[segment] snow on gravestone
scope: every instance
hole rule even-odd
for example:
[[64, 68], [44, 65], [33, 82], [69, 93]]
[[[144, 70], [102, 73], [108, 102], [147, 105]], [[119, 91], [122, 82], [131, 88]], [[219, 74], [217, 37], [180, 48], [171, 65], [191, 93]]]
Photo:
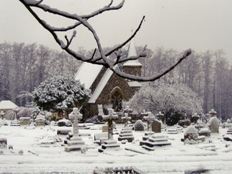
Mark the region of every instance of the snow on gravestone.
[[184, 133], [184, 139], [191, 139], [196, 140], [198, 136], [198, 132], [196, 128], [192, 125], [189, 125], [191, 126], [187, 127]]
[[213, 133], [219, 133], [219, 127], [220, 123], [219, 119], [215, 116], [214, 116], [212, 117], [211, 117], [208, 123], [209, 128], [212, 134]]
[[83, 140], [82, 140], [79, 135], [78, 120], [82, 118], [82, 114], [79, 112], [78, 108], [73, 108], [73, 111], [69, 114], [69, 118], [74, 120], [73, 125], [73, 137], [68, 140], [67, 142], [67, 146], [65, 147], [65, 151], [69, 152], [70, 151], [76, 151], [84, 149], [85, 142], [84, 144]]
[[152, 131], [156, 133], [160, 133], [161, 131], [161, 122], [157, 120], [154, 120], [152, 123], [151, 128], [152, 126]]

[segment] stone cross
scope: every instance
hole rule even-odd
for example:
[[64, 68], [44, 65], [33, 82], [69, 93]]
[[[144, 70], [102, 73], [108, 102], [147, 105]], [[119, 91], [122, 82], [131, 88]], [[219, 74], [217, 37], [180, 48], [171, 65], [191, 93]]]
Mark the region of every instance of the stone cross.
[[104, 115], [103, 117], [103, 121], [104, 120], [108, 122], [108, 139], [113, 139], [113, 120], [114, 120], [118, 119], [118, 115], [115, 114], [113, 110], [114, 109], [108, 109], [109, 113], [108, 115]]
[[145, 118], [144, 119], [147, 121], [147, 126], [149, 131], [151, 123], [155, 120], [155, 116], [150, 112], [147, 112], [148, 115], [143, 117]]
[[128, 114], [132, 112], [132, 109], [127, 105], [124, 110], [124, 113], [128, 113]]
[[78, 108], [73, 108], [73, 111], [69, 114], [69, 118], [72, 119], [73, 119], [73, 138], [75, 135], [75, 137], [79, 135], [78, 120], [81, 119], [82, 119], [82, 115], [79, 111]]
[[166, 121], [164, 117], [164, 114], [160, 111], [156, 114], [156, 118], [164, 123], [166, 123]]
[[128, 124], [128, 121], [131, 120], [131, 117], [128, 116], [128, 113], [125, 113], [123, 118], [122, 116], [122, 120], [126, 121], [125, 122], [125, 126], [129, 125]]

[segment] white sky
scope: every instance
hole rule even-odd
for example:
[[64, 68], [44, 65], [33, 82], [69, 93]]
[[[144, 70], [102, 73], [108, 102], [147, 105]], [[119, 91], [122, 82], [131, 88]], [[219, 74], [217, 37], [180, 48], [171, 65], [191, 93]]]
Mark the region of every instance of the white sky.
[[[135, 39], [135, 44], [143, 46], [147, 44], [149, 48], [153, 49], [157, 47], [171, 48], [179, 50], [190, 48], [200, 51], [222, 49], [224, 50], [228, 58], [232, 56], [232, 0], [126, 0], [124, 7], [120, 10], [98, 16], [95, 20], [90, 21], [96, 29], [104, 46], [112, 46], [123, 41], [128, 37], [132, 30], [136, 28], [144, 14], [146, 17], [146, 21]], [[9, 42], [20, 42], [31, 43], [36, 42], [52, 48], [58, 49], [57, 45], [48, 32], [40, 26], [23, 5], [17, 0], [0, 0], [0, 42], [8, 41]], [[82, 14], [98, 8], [104, 5], [110, 1], [104, 0], [43, 0], [53, 5], [75, 12], [81, 11]], [[78, 37], [77, 47], [81, 46], [87, 49], [95, 47], [91, 36], [86, 31], [80, 30]], [[64, 24], [60, 19], [58, 22], [56, 18], [49, 18], [54, 23]]]

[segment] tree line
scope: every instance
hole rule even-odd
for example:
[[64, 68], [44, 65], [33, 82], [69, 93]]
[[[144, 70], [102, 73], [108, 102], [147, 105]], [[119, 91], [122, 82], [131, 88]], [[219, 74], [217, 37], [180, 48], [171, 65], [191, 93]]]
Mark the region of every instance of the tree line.
[[70, 56], [62, 52], [50, 49], [41, 45], [35, 43], [31, 44], [17, 43], [1, 43], [0, 46], [0, 100], [11, 100], [20, 106], [24, 106], [24, 105], [32, 100], [31, 93], [41, 82], [50, 77], [58, 75], [74, 76], [79, 65], [80, 65], [80, 61], [77, 61]]
[[[198, 96], [202, 99], [203, 107], [203, 112], [206, 113], [213, 108], [217, 111], [219, 117], [225, 120], [226, 119], [231, 117], [232, 111], [232, 87], [232, 67], [225, 54], [222, 50], [217, 50], [215, 51], [209, 51], [199, 52], [193, 51], [189, 58], [185, 60], [176, 68], [162, 79], [167, 83], [178, 83], [187, 85], [191, 89], [198, 94]], [[167, 67], [171, 65], [176, 61], [175, 58], [180, 54], [177, 50], [158, 48], [153, 51], [151, 50], [147, 50], [149, 58], [141, 60], [143, 64], [143, 74], [146, 75], [150, 74], [159, 73]], [[139, 51], [143, 48], [138, 48]]]
[[[50, 77], [58, 75], [74, 76], [80, 64], [80, 61], [78, 61], [63, 52], [50, 49], [44, 46], [36, 44], [12, 43], [0, 43], [0, 100], [9, 99], [15, 102], [20, 106], [25, 104], [26, 102], [25, 98], [30, 98], [30, 94], [41, 82]], [[211, 51], [199, 52], [193, 51], [189, 58], [183, 61], [176, 69], [165, 76], [161, 79], [167, 83], [177, 82], [185, 84], [198, 94], [202, 99], [204, 113], [206, 113], [212, 108], [216, 109], [219, 116], [223, 119], [229, 118], [232, 111], [232, 87], [232, 68], [221, 49], [216, 51]], [[148, 76], [152, 74], [158, 74], [175, 63], [178, 56], [183, 54], [175, 50], [160, 48], [153, 49], [155, 50], [146, 49], [147, 57], [139, 60], [143, 65], [143, 75]], [[82, 48], [78, 51], [88, 55], [92, 55], [92, 50], [88, 51]], [[144, 51], [144, 47], [137, 47], [138, 54]], [[120, 54], [126, 55], [126, 51], [122, 50]], [[146, 82], [150, 84], [154, 82]], [[108, 50], [109, 48], [104, 49]]]

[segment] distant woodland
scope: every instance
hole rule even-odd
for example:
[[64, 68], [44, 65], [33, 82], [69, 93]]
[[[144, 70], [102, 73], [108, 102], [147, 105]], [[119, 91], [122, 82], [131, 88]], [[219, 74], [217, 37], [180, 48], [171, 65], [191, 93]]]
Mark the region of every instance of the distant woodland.
[[[41, 82], [50, 77], [58, 75], [74, 76], [81, 62], [76, 60], [63, 52], [50, 49], [41, 45], [33, 44], [16, 43], [12, 44], [6, 43], [2, 43], [0, 46], [0, 100], [6, 99], [10, 99], [20, 106], [24, 106], [30, 99], [30, 94]], [[192, 55], [174, 70], [163, 78], [164, 83], [181, 83], [185, 84], [189, 87], [201, 97], [203, 104], [203, 109], [206, 114], [212, 107], [217, 111], [219, 116], [223, 118], [228, 118], [232, 112], [232, 68], [225, 55], [221, 49], [216, 51], [211, 51], [199, 52], [193, 51]], [[153, 50], [147, 50], [147, 58], [140, 60], [143, 65], [143, 75], [149, 75], [161, 72], [166, 68], [173, 64], [181, 53], [175, 50], [171, 50], [162, 48], [157, 48]], [[87, 55], [88, 54], [92, 54], [83, 48], [78, 50], [80, 51]], [[143, 51], [143, 47], [137, 47], [137, 52]], [[126, 50], [121, 51], [126, 55]]]

